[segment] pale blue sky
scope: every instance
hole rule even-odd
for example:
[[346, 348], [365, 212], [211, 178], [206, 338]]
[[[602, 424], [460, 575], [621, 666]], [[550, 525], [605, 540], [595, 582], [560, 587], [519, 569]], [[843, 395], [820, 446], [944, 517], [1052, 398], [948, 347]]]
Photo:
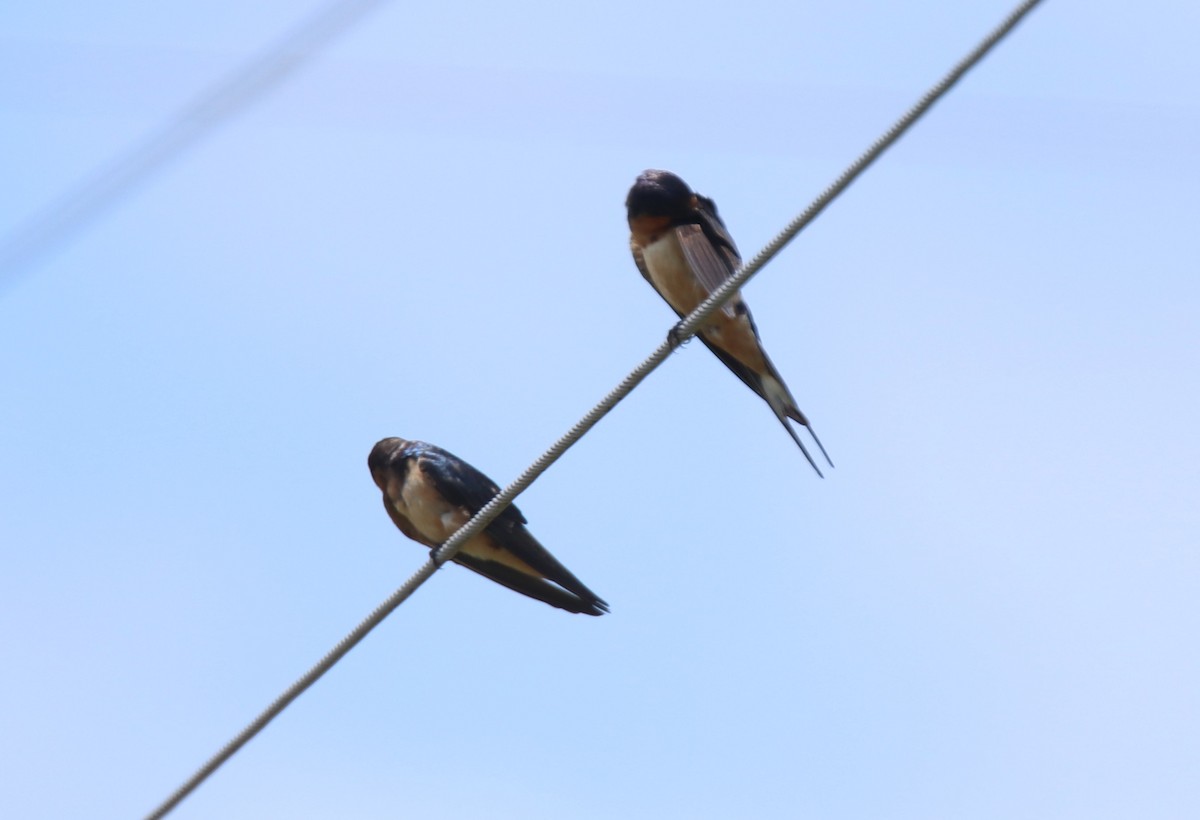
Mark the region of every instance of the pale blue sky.
[[[175, 818], [351, 817], [494, 818], [1187, 818], [1200, 802], [1200, 389], [1199, 11], [1190, 4], [1049, 1], [745, 290], [766, 345], [839, 467], [818, 481], [769, 411], [698, 343], [681, 350], [519, 501], [536, 536], [613, 607], [606, 618], [572, 617], [449, 566], [177, 810]], [[618, 1], [578, 8], [564, 3], [393, 4], [368, 17], [270, 96], [207, 138], [0, 292], [0, 635], [0, 817], [129, 817], [147, 813], [426, 559], [388, 520], [364, 463], [374, 441], [393, 434], [438, 443], [506, 484], [660, 342], [674, 318], [628, 256], [623, 197], [641, 169], [668, 167], [715, 200], [745, 255], [755, 252], [1011, 8], [1008, 2], [647, 4]], [[319, 8], [318, 3], [42, 3], [0, 11], [0, 113], [5, 144], [0, 234], [163, 123], [192, 98]]]

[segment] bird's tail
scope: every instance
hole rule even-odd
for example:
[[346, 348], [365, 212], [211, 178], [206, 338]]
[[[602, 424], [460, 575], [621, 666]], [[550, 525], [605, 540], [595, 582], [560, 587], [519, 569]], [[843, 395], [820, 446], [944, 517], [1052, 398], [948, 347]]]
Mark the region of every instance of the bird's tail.
[[569, 612], [597, 616], [609, 612], [608, 604], [580, 584], [585, 595], [566, 589], [547, 580], [535, 577], [499, 563], [482, 560], [474, 556], [461, 553], [455, 556], [454, 561], [512, 590]]
[[481, 560], [461, 552], [456, 558], [459, 562], [512, 589], [568, 611], [597, 616], [609, 611], [608, 604], [585, 585], [534, 538], [524, 526], [506, 526], [503, 522], [498, 526], [494, 523], [487, 531], [490, 537], [500, 539], [505, 549], [527, 567], [528, 571], [506, 566], [498, 562]]
[[763, 396], [781, 423], [798, 446], [810, 464], [820, 477], [824, 477], [822, 472], [798, 435], [788, 422], [789, 419], [795, 420], [805, 427], [814, 440], [830, 467], [834, 466], [822, 443], [804, 414], [800, 411], [785, 384], [773, 374], [763, 376], [761, 383]]

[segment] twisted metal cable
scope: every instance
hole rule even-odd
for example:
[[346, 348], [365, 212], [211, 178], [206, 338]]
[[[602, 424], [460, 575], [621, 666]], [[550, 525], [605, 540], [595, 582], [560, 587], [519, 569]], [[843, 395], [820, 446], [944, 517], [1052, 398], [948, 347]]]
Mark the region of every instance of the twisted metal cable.
[[714, 312], [769, 261], [942, 96], [999, 41], [1041, 0], [1026, 0], [934, 86], [797, 217], [766, 246], [690, 314], [673, 327], [666, 340], [528, 468], [431, 554], [430, 559], [335, 647], [214, 756], [147, 818], [157, 820], [165, 815], [365, 637], [447, 561], [451, 560], [465, 542], [479, 533], [507, 506], [654, 370], [681, 344], [692, 337]]
[[973, 67], [1042, 0], [1024, 0], [971, 51], [932, 87], [799, 215], [791, 222], [754, 257], [727, 280], [703, 303], [676, 326], [676, 332], [690, 337], [695, 334], [710, 315], [784, 247], [910, 127], [968, 71]]
[[434, 555], [439, 566], [457, 553], [462, 544], [481, 531], [543, 472], [666, 359], [673, 350], [696, 334], [704, 323], [744, 284], [764, 266], [889, 147], [1025, 16], [1040, 0], [1025, 0], [1012, 12], [880, 137], [800, 214], [760, 251], [711, 294], [705, 301], [673, 327], [666, 340], [616, 387], [516, 479], [440, 547]]
[[436, 571], [437, 567], [432, 560], [425, 563], [405, 584], [380, 605], [316, 664], [277, 698], [248, 725], [147, 816], [147, 820], [163, 818], [235, 753], [259, 732], [294, 700], [328, 671]]

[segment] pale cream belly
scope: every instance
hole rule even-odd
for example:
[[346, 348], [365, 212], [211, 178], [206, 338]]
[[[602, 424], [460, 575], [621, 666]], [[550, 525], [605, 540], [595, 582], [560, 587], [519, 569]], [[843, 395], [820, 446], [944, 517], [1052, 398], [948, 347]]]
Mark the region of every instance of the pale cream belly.
[[675, 311], [685, 315], [695, 309], [709, 294], [696, 279], [685, 260], [676, 235], [673, 231], [669, 231], [642, 249], [642, 257], [653, 286]]
[[393, 502], [397, 511], [407, 519], [426, 539], [441, 544], [469, 519], [468, 515], [442, 498], [415, 463], [410, 463], [399, 497], [393, 497]]
[[[399, 498], [394, 504], [397, 510], [427, 539], [439, 545], [470, 520], [471, 516], [468, 512], [445, 501], [430, 484], [415, 464], [411, 464]], [[473, 537], [461, 548], [462, 552], [480, 559], [495, 562], [532, 575], [541, 576], [532, 567], [508, 550], [498, 547], [486, 532]]]
[[[657, 240], [642, 248], [642, 258], [652, 283], [656, 289], [676, 312], [686, 316], [711, 294], [699, 283], [686, 262], [674, 232], [668, 232]], [[763, 354], [759, 341], [750, 321], [748, 311], [735, 311], [735, 306], [742, 302], [740, 294], [735, 294], [722, 310], [716, 312], [701, 330], [705, 338], [751, 369], [761, 372], [765, 366]]]

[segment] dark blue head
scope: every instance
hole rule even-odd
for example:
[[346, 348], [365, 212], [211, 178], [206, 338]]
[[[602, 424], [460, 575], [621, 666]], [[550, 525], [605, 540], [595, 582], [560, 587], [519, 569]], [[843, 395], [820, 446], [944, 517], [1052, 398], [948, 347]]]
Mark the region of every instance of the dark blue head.
[[641, 217], [673, 217], [681, 215], [693, 206], [695, 194], [681, 178], [668, 171], [650, 169], [639, 175], [629, 192], [626, 200], [627, 216], [631, 220]]
[[387, 472], [397, 458], [403, 458], [402, 452], [411, 442], [397, 437], [390, 437], [379, 441], [374, 446], [368, 457], [368, 466], [373, 479], [382, 489], [385, 485], [385, 476]]

